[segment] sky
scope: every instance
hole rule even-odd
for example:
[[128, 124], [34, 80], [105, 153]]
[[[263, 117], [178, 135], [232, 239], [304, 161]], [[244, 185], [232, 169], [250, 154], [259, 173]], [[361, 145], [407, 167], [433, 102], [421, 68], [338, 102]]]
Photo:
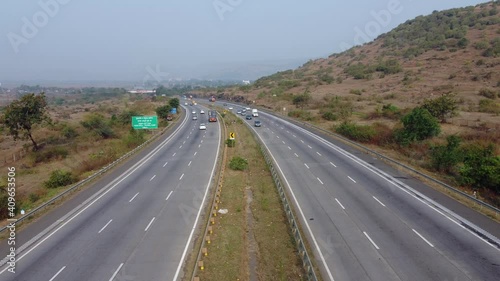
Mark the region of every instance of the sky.
[[433, 11], [475, 5], [487, 1], [461, 0], [371, 0], [344, 1], [326, 0], [305, 1], [293, 0], [22, 0], [2, 0], [0, 4], [0, 81], [17, 81], [21, 82], [40, 81], [136, 81], [199, 78], [221, 79], [232, 75], [238, 78], [252, 80], [266, 74], [300, 65], [309, 60], [340, 52], [351, 46], [367, 42], [403, 23], [420, 15], [427, 15]]

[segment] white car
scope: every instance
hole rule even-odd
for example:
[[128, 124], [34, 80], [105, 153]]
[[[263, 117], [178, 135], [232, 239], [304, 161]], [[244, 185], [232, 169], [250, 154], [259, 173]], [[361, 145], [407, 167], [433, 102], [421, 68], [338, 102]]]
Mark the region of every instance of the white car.
[[192, 111], [192, 114], [196, 114], [196, 111]]
[[201, 123], [199, 127], [200, 130], [206, 130], [206, 125], [203, 123]]
[[201, 109], [200, 114], [204, 114], [205, 113], [203, 109], [202, 111]]
[[231, 110], [234, 108], [232, 107], [227, 108], [230, 110]]

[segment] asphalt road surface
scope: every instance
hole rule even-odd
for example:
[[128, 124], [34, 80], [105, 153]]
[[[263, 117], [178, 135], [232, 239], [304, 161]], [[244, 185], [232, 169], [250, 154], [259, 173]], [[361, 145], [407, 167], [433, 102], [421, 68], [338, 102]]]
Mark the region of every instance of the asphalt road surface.
[[[358, 157], [356, 152], [349, 152], [328, 140], [275, 116], [259, 112], [259, 117], [248, 120], [241, 116], [259, 136], [269, 150], [283, 175], [289, 190], [289, 198], [294, 204], [303, 229], [308, 238], [324, 280], [500, 280], [500, 267], [499, 224], [456, 203], [407, 175], [395, 170], [369, 155]], [[253, 127], [254, 120], [261, 120], [263, 127]], [[466, 219], [452, 210], [456, 208], [467, 215]], [[235, 113], [241, 106], [231, 104]], [[482, 227], [475, 224], [476, 219]]]
[[52, 222], [52, 226], [40, 232], [30, 232], [30, 226], [18, 234], [24, 241], [24, 249], [18, 253], [15, 273], [9, 272], [7, 263], [0, 268], [0, 280], [32, 281], [105, 280], [127, 281], [136, 280], [175, 280], [182, 276], [183, 264], [190, 249], [202, 206], [206, 200], [207, 192], [213, 175], [221, 139], [219, 122], [207, 124], [207, 130], [199, 130], [199, 123], [207, 121], [202, 118], [192, 120], [191, 111], [194, 107], [198, 112], [200, 108], [190, 106], [182, 123], [171, 136], [164, 136], [161, 141], [138, 161], [125, 167], [122, 173], [113, 177], [105, 177], [99, 183], [101, 187], [86, 201], [77, 206], [73, 205], [67, 213], [62, 214]]

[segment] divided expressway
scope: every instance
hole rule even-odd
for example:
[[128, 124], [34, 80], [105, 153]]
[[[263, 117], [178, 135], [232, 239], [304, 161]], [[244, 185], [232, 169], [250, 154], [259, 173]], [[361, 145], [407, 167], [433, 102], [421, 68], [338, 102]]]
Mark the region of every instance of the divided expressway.
[[[205, 120], [191, 120], [190, 106], [173, 133], [163, 136], [147, 149], [84, 191], [17, 233], [17, 248], [23, 248], [17, 255], [15, 273], [8, 272], [4, 259], [0, 268], [0, 281], [31, 281], [114, 280], [118, 281], [175, 280], [183, 275], [183, 264], [192, 247], [192, 243], [213, 176], [221, 142], [221, 132], [220, 123], [207, 123], [207, 130], [199, 130], [199, 124]], [[3, 240], [0, 249], [3, 258], [7, 255], [7, 242]]]
[[[500, 225], [480, 214], [474, 212], [426, 186], [420, 182], [388, 166], [382, 161], [364, 153], [346, 151], [330, 141], [290, 122], [260, 111], [259, 117], [246, 121], [269, 150], [285, 180], [291, 202], [295, 203], [295, 208], [324, 280], [500, 280]], [[468, 217], [464, 218], [448, 208], [463, 210]], [[262, 127], [254, 127], [252, 122], [257, 119], [262, 121]], [[445, 207], [428, 196], [450, 205]], [[468, 221], [480, 221], [481, 228]], [[234, 112], [242, 106], [232, 104]]]

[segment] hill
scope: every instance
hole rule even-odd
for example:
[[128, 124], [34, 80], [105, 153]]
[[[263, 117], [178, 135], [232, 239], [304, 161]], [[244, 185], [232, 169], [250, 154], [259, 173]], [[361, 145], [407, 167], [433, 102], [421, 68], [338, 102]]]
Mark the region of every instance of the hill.
[[[471, 189], [481, 187], [493, 192], [492, 196], [497, 198], [500, 191], [500, 102], [500, 18], [497, 7], [500, 0], [470, 7], [439, 11], [407, 21], [389, 32], [381, 35], [371, 42], [322, 59], [312, 60], [296, 69], [284, 71], [258, 79], [251, 85], [220, 89], [217, 96], [231, 100], [241, 100], [261, 106], [342, 134], [372, 146], [395, 158], [435, 173], [451, 183]], [[443, 106], [443, 102], [449, 102], [447, 111], [435, 118], [440, 124], [436, 133], [418, 141], [409, 143], [401, 143], [401, 131], [406, 128], [402, 118], [421, 105], [432, 112], [431, 106]], [[443, 151], [448, 138], [451, 134], [458, 136], [460, 141], [460, 155], [445, 167], [440, 166], [437, 151]], [[467, 178], [467, 169], [479, 164], [470, 160], [481, 151], [486, 156], [489, 170], [492, 174], [484, 173], [472, 181]]]

